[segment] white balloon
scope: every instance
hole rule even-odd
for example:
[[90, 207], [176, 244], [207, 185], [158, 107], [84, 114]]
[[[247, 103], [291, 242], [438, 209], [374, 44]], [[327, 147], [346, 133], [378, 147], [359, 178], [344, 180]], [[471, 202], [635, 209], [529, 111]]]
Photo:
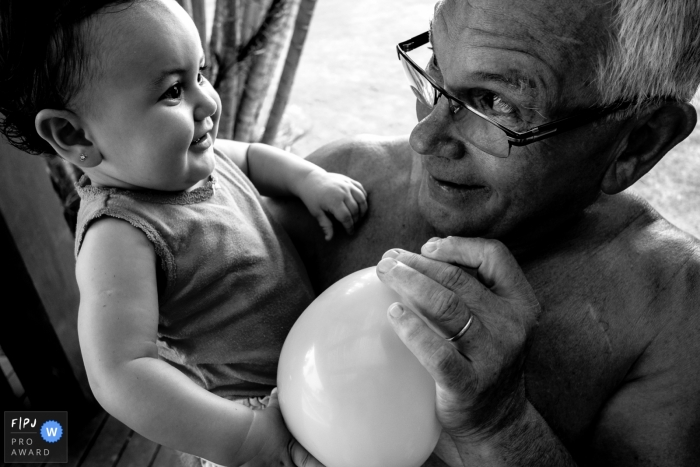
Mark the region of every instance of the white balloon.
[[277, 375], [280, 406], [285, 421], [292, 434], [311, 454], [328, 467], [420, 467], [436, 446], [441, 429], [435, 414], [435, 381], [393, 331], [386, 315], [389, 305], [401, 300], [398, 295], [379, 281], [372, 267], [354, 273], [342, 279], [323, 292], [304, 312], [292, 328], [282, 348]]

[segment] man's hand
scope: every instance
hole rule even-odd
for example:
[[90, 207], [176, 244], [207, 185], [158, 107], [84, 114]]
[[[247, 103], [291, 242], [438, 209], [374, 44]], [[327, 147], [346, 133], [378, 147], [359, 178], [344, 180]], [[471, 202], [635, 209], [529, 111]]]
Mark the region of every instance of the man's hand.
[[[422, 256], [399, 250], [389, 250], [378, 265], [379, 278], [403, 297], [403, 305], [396, 304], [389, 308], [390, 321], [398, 335], [435, 379], [437, 392], [436, 410], [440, 422], [453, 439], [467, 442], [489, 438], [520, 421], [528, 405], [524, 395], [523, 365], [528, 337], [535, 325], [540, 308], [533, 291], [513, 257], [505, 246], [498, 241], [449, 237], [444, 239], [433, 239], [422, 247]], [[465, 334], [451, 342], [445, 339], [458, 335], [471, 318], [471, 323]], [[475, 277], [458, 266], [474, 269]]]
[[316, 168], [308, 173], [297, 189], [299, 198], [303, 201], [309, 211], [318, 221], [324, 233], [325, 240], [330, 240], [333, 235], [333, 228], [331, 220], [327, 217], [327, 213], [332, 214], [344, 227], [348, 234], [352, 234], [356, 225], [365, 214], [367, 210], [367, 193], [360, 183], [346, 176], [335, 173], [329, 173], [322, 169]]

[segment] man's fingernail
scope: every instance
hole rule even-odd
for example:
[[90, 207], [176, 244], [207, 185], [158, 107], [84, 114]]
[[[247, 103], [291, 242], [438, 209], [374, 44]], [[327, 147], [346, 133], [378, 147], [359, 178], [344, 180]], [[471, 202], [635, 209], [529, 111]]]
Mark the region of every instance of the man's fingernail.
[[385, 273], [392, 269], [397, 263], [397, 261], [392, 258], [387, 258], [383, 259], [378, 263], [377, 268], [379, 272]]
[[427, 243], [435, 242], [441, 240], [441, 238], [439, 237], [433, 237], [429, 239]]
[[427, 253], [435, 251], [438, 247], [438, 243], [433, 241], [430, 241], [422, 246], [421, 250]]
[[391, 250], [389, 250], [383, 254], [382, 258], [396, 258], [399, 254], [399, 252], [397, 250], [393, 249]]
[[401, 304], [399, 303], [395, 303], [390, 306], [388, 310], [390, 315], [395, 318], [397, 318], [401, 316], [404, 312], [404, 310]]

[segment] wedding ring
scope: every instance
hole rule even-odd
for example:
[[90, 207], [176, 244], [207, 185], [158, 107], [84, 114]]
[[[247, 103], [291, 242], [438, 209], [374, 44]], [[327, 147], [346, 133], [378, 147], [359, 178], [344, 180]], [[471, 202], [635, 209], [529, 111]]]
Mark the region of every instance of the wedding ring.
[[471, 315], [469, 319], [465, 325], [457, 334], [450, 338], [445, 338], [447, 341], [452, 342], [457, 340], [463, 336], [471, 326], [473, 319], [473, 315]]

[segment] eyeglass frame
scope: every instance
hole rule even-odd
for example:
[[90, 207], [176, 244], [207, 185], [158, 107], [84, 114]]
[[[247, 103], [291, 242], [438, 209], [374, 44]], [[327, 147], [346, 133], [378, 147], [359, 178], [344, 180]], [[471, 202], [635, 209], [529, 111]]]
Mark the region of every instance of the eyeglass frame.
[[[436, 92], [434, 101], [431, 108], [435, 108], [440, 97], [446, 96], [452, 113], [457, 113], [461, 106], [497, 127], [505, 133], [510, 146], [524, 146], [581, 126], [618, 111], [624, 110], [632, 106], [636, 102], [622, 101], [606, 106], [591, 107], [577, 114], [537, 126], [523, 132], [516, 132], [495, 121], [461, 100], [451, 95], [433, 80], [422, 67], [417, 64], [406, 54], [430, 42], [430, 31], [427, 31], [408, 40], [399, 43], [396, 47], [399, 60], [404, 59], [433, 86]], [[460, 105], [454, 107], [453, 101]]]

